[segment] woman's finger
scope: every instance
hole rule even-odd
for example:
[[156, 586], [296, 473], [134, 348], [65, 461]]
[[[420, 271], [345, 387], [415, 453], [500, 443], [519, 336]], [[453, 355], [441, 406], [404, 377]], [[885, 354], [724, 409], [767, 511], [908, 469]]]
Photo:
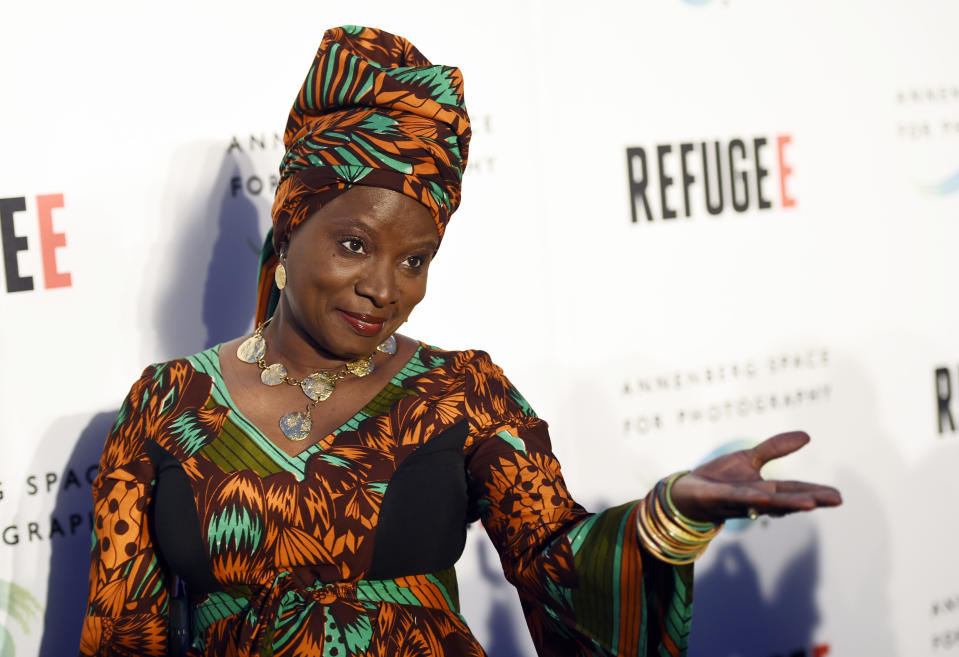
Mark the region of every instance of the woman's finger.
[[759, 469], [769, 461], [785, 456], [796, 451], [809, 442], [809, 435], [802, 431], [795, 431], [776, 435], [748, 450], [755, 468]]
[[762, 515], [781, 515], [798, 511], [807, 511], [823, 506], [836, 506], [842, 502], [837, 490], [823, 490], [796, 492], [782, 492], [770, 493], [750, 486], [738, 486], [726, 490], [722, 496], [713, 501], [712, 508], [727, 517], [749, 517], [751, 509]]
[[767, 505], [753, 505], [760, 513], [769, 514], [779, 514], [796, 511], [807, 511], [826, 506], [836, 506], [842, 503], [837, 491], [818, 491], [814, 493], [778, 493], [772, 496]]
[[705, 496], [706, 505], [726, 513], [735, 512], [749, 506], [768, 506], [772, 501], [775, 494], [774, 490], [767, 490], [751, 485], [718, 485], [708, 491]]
[[800, 481], [791, 481], [769, 480], [775, 487], [775, 492], [788, 493], [804, 493], [814, 496], [819, 502], [836, 505], [840, 504], [842, 500], [840, 492], [835, 488], [830, 486]]
[[690, 517], [717, 521], [724, 518], [748, 516], [750, 507], [763, 514], [781, 515], [798, 511], [810, 510], [822, 506], [836, 506], [842, 503], [841, 495], [835, 488], [806, 482], [753, 479], [749, 481], [719, 481], [691, 473], [679, 479], [672, 490], [674, 502]]

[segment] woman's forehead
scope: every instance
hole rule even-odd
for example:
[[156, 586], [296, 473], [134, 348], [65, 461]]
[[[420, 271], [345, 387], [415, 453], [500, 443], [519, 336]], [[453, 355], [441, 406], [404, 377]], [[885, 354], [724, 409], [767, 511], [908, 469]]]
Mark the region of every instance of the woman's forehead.
[[405, 195], [390, 189], [365, 186], [354, 186], [315, 212], [303, 225], [311, 225], [316, 229], [335, 229], [357, 227], [371, 233], [379, 233], [405, 237], [404, 241], [421, 241], [438, 244], [439, 238], [431, 213], [425, 206]]

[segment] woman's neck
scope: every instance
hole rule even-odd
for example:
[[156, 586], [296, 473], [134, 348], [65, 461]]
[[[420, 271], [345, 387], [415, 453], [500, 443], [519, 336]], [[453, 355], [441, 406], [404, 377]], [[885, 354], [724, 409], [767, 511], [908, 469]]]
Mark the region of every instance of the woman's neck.
[[298, 378], [319, 370], [333, 369], [341, 366], [353, 359], [336, 356], [325, 349], [296, 323], [288, 309], [281, 302], [262, 333], [267, 343], [267, 362], [281, 362], [293, 376]]

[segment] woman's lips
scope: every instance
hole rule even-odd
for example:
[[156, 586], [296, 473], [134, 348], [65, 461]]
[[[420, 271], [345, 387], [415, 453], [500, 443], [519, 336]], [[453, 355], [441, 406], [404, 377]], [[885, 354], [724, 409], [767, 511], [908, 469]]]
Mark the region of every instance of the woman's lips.
[[363, 314], [350, 312], [339, 309], [337, 310], [344, 318], [349, 325], [359, 334], [365, 337], [371, 337], [377, 334], [382, 328], [386, 320], [384, 318]]

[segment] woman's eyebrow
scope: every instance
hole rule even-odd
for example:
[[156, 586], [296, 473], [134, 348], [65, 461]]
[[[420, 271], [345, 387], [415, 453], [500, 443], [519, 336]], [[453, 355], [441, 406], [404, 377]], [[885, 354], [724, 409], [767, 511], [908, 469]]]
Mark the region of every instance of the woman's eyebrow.
[[433, 239], [424, 239], [411, 243], [407, 248], [411, 250], [425, 249], [434, 250], [438, 249], [438, 244], [437, 240]]

